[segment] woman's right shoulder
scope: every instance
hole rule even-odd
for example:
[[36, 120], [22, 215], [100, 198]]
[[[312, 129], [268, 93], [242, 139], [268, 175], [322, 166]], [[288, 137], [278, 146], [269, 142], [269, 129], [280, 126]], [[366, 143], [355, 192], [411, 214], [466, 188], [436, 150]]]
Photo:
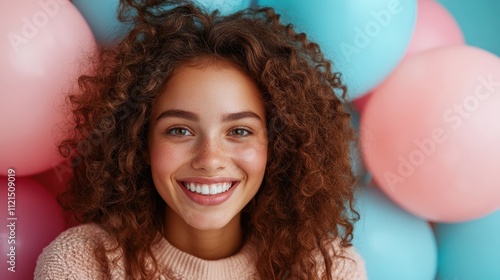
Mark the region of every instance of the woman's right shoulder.
[[112, 243], [112, 239], [106, 231], [96, 224], [84, 224], [70, 228], [63, 232], [43, 250], [38, 258], [34, 278], [37, 279], [101, 279], [105, 272], [99, 263], [96, 258], [96, 250], [100, 249], [109, 248]]

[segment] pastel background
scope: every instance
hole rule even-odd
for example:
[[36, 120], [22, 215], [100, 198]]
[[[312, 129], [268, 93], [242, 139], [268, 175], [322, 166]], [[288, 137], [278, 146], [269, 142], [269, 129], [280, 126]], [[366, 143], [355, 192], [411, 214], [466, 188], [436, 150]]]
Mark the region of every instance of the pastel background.
[[[306, 32], [311, 40], [319, 43], [327, 58], [331, 60], [336, 71], [340, 71], [349, 90], [346, 105], [352, 112], [354, 125], [358, 132], [358, 141], [353, 144], [353, 170], [359, 178], [356, 205], [362, 219], [357, 223], [353, 244], [365, 259], [369, 279], [382, 280], [394, 279], [487, 280], [500, 279], [500, 144], [500, 15], [500, 0], [228, 0], [195, 0], [207, 10], [219, 9], [224, 15], [249, 7], [270, 6], [282, 15], [283, 22], [293, 23], [298, 32]], [[55, 196], [66, 190], [72, 163], [58, 155], [56, 144], [63, 136], [64, 122], [68, 116], [63, 103], [65, 94], [74, 87], [77, 76], [90, 70], [89, 58], [99, 45], [113, 46], [131, 27], [116, 20], [118, 0], [17, 0], [0, 3], [0, 96], [0, 218], [6, 226], [0, 227], [0, 279], [32, 279], [37, 255], [67, 226]]]

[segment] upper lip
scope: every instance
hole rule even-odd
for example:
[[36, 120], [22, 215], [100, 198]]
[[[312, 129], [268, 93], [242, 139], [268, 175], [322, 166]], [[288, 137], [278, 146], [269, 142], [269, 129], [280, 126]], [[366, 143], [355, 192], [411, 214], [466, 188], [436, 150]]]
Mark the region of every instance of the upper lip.
[[187, 182], [191, 183], [206, 184], [211, 184], [228, 183], [232, 183], [240, 180], [230, 177], [209, 177], [211, 178], [203, 177], [187, 177], [177, 180], [180, 182], [186, 183]]

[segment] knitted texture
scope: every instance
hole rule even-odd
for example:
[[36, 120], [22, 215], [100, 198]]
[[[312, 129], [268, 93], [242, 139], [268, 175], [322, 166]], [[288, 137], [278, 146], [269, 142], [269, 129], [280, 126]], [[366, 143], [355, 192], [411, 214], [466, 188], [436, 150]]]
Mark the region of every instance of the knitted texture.
[[[114, 245], [111, 237], [102, 229], [94, 224], [86, 224], [71, 228], [62, 233], [50, 244], [45, 248], [38, 259], [35, 274], [35, 279], [51, 279], [55, 280], [62, 279], [107, 279], [106, 270], [100, 266], [96, 260], [95, 251], [101, 245], [109, 248]], [[170, 279], [174, 280], [195, 279], [219, 280], [230, 279], [259, 279], [255, 263], [257, 255], [254, 244], [246, 243], [237, 254], [220, 260], [204, 260], [186, 253], [176, 248], [164, 238], [152, 248], [159, 265], [161, 274], [158, 279]], [[339, 259], [334, 272], [334, 279], [359, 280], [367, 279], [363, 260], [352, 247], [343, 252], [347, 259]], [[119, 257], [120, 253], [118, 249], [115, 253], [106, 255], [110, 264], [109, 270], [111, 274], [111, 279], [131, 279], [126, 277], [122, 261]]]

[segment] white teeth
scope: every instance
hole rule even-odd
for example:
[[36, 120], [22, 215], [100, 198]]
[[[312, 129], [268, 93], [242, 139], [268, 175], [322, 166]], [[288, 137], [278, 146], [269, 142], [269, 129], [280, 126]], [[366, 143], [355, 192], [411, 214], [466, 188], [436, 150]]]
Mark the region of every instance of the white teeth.
[[217, 185], [210, 185], [209, 192], [211, 195], [217, 194], [218, 193], [217, 190]]
[[202, 191], [200, 192], [205, 195], [209, 194], [209, 186], [207, 184], [203, 184], [201, 188]]
[[199, 184], [187, 182], [185, 182], [184, 185], [187, 189], [193, 192], [205, 195], [216, 195], [225, 192], [231, 188], [232, 184], [231, 182], [220, 183], [216, 184]]

